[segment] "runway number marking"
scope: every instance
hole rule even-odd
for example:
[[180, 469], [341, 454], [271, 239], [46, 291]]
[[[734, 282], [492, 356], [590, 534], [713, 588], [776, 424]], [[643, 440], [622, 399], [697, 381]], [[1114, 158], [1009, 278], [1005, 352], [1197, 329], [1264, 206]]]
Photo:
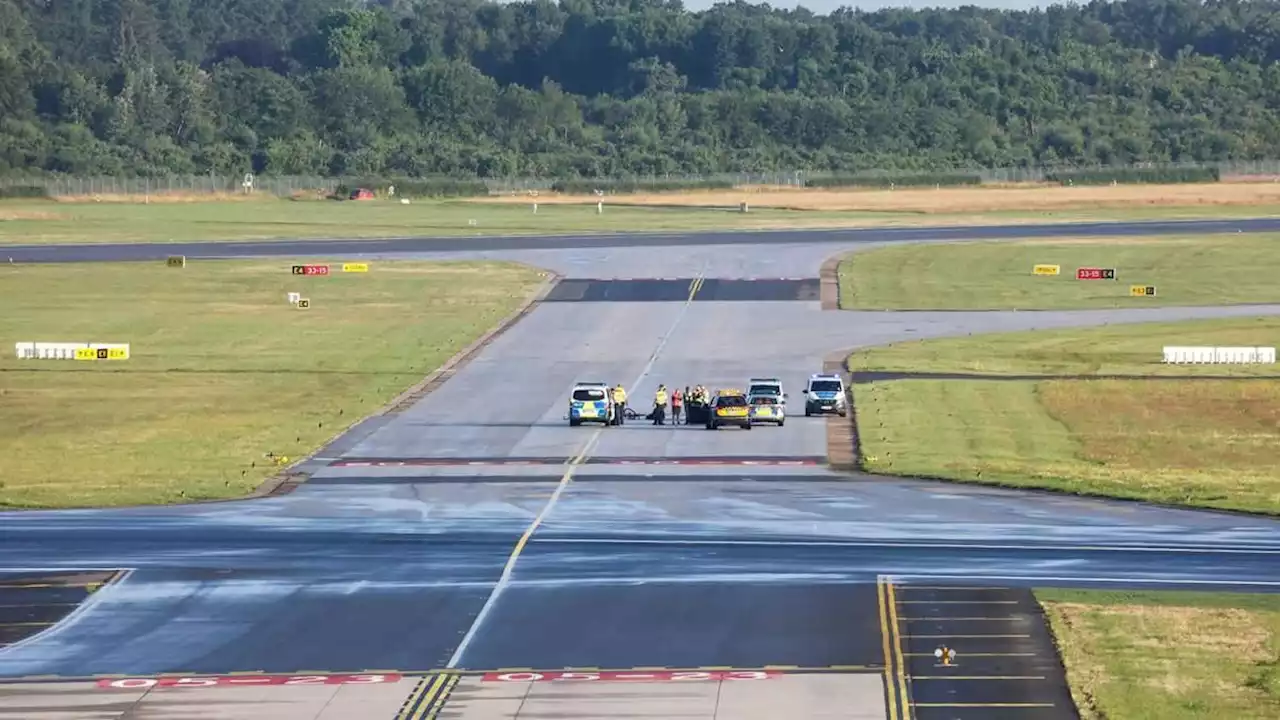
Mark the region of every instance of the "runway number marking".
[[482, 682], [571, 682], [594, 681], [671, 682], [741, 680], [765, 680], [780, 677], [784, 673], [768, 671], [658, 671], [645, 673], [637, 672], [611, 672], [533, 672], [487, 673], [482, 676]]
[[395, 674], [369, 674], [365, 675], [248, 675], [226, 676], [102, 679], [97, 682], [97, 687], [111, 689], [139, 689], [184, 687], [291, 685], [334, 685], [391, 683], [398, 682], [402, 676]]

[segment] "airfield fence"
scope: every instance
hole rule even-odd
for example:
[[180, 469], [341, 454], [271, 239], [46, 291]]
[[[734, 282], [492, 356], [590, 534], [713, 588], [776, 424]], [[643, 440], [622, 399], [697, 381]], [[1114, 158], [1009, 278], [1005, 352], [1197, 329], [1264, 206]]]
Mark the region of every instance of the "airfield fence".
[[[361, 178], [310, 176], [255, 176], [246, 188], [246, 176], [206, 174], [145, 177], [91, 177], [56, 175], [17, 175], [0, 177], [0, 198], [6, 188], [43, 188], [46, 195], [56, 197], [90, 197], [96, 195], [227, 194], [252, 193], [287, 197], [312, 194], [329, 194], [358, 183]], [[1111, 171], [1125, 169], [1186, 169], [1215, 168], [1223, 180], [1251, 179], [1280, 181], [1280, 160], [1230, 161], [1212, 163], [1180, 163], [959, 169], [951, 172], [979, 175], [984, 184], [1025, 183], [1046, 182], [1053, 174], [1067, 171]], [[673, 183], [723, 183], [738, 186], [751, 185], [804, 187], [807, 182], [838, 176], [888, 179], [921, 175], [921, 170], [881, 171], [873, 170], [845, 173], [794, 170], [775, 172], [753, 172], [700, 175], [667, 174], [621, 178], [599, 178], [602, 188], [622, 182], [635, 186], [669, 186]], [[483, 178], [491, 194], [507, 195], [550, 190], [558, 178]], [[424, 181], [446, 179], [427, 177]]]

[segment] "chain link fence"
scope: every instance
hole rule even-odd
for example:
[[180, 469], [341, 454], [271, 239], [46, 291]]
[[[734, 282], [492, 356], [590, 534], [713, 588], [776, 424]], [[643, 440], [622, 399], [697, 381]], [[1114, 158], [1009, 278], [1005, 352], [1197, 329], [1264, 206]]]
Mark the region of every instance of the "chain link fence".
[[[355, 186], [362, 178], [290, 176], [263, 176], [173, 175], [157, 177], [12, 176], [0, 178], [0, 189], [15, 187], [41, 187], [49, 196], [65, 197], [172, 195], [176, 194], [213, 195], [251, 194], [284, 197], [329, 195], [342, 186]], [[1223, 179], [1261, 179], [1280, 181], [1280, 160], [1228, 161], [1214, 163], [1160, 163], [1133, 165], [1115, 165], [958, 169], [953, 172], [979, 174], [985, 183], [1028, 183], [1043, 182], [1047, 173], [1065, 170], [1106, 170], [1126, 168], [1187, 168], [1216, 167]], [[921, 171], [863, 171], [854, 173], [813, 172], [801, 170], [702, 175], [667, 175], [600, 179], [602, 187], [622, 179], [640, 185], [679, 182], [717, 181], [742, 186], [779, 186], [804, 187], [806, 180], [842, 175], [889, 178], [916, 174]], [[550, 190], [556, 178], [496, 178], [483, 180], [492, 194], [518, 194]], [[413, 178], [418, 181], [446, 178]]]

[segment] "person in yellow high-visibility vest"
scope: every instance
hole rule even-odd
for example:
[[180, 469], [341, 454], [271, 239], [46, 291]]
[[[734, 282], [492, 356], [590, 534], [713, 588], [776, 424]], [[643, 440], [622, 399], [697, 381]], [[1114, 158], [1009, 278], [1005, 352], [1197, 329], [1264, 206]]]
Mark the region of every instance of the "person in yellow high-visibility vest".
[[624, 412], [626, 407], [627, 395], [625, 390], [620, 383], [613, 388], [612, 393], [613, 400], [615, 407], [615, 414], [614, 425], [623, 425], [625, 417]]
[[653, 416], [653, 425], [665, 425], [665, 416], [668, 399], [668, 394], [665, 385], [661, 384], [655, 394]]

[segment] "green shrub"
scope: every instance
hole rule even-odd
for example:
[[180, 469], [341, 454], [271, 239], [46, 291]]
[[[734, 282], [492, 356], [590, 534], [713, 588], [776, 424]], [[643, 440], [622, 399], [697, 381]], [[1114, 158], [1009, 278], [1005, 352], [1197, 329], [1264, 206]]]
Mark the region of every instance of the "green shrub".
[[967, 173], [921, 173], [905, 175], [864, 175], [821, 177], [809, 179], [805, 183], [805, 187], [814, 188], [866, 187], [873, 188], [944, 186], [976, 186], [982, 183], [982, 175]]
[[1047, 173], [1045, 177], [1047, 181], [1067, 185], [1143, 184], [1207, 183], [1220, 181], [1220, 173], [1217, 167], [1192, 167], [1188, 168], [1127, 168], [1070, 170]]
[[21, 198], [48, 198], [49, 194], [47, 188], [43, 186], [31, 185], [13, 185], [11, 186], [0, 186], [0, 199]]
[[642, 192], [655, 192], [689, 190], [733, 189], [734, 183], [728, 180], [679, 180], [675, 179], [635, 180], [607, 180], [576, 179], [572, 180], [558, 180], [550, 187], [553, 191], [566, 194], [594, 194], [597, 189], [607, 194], [622, 194]]

